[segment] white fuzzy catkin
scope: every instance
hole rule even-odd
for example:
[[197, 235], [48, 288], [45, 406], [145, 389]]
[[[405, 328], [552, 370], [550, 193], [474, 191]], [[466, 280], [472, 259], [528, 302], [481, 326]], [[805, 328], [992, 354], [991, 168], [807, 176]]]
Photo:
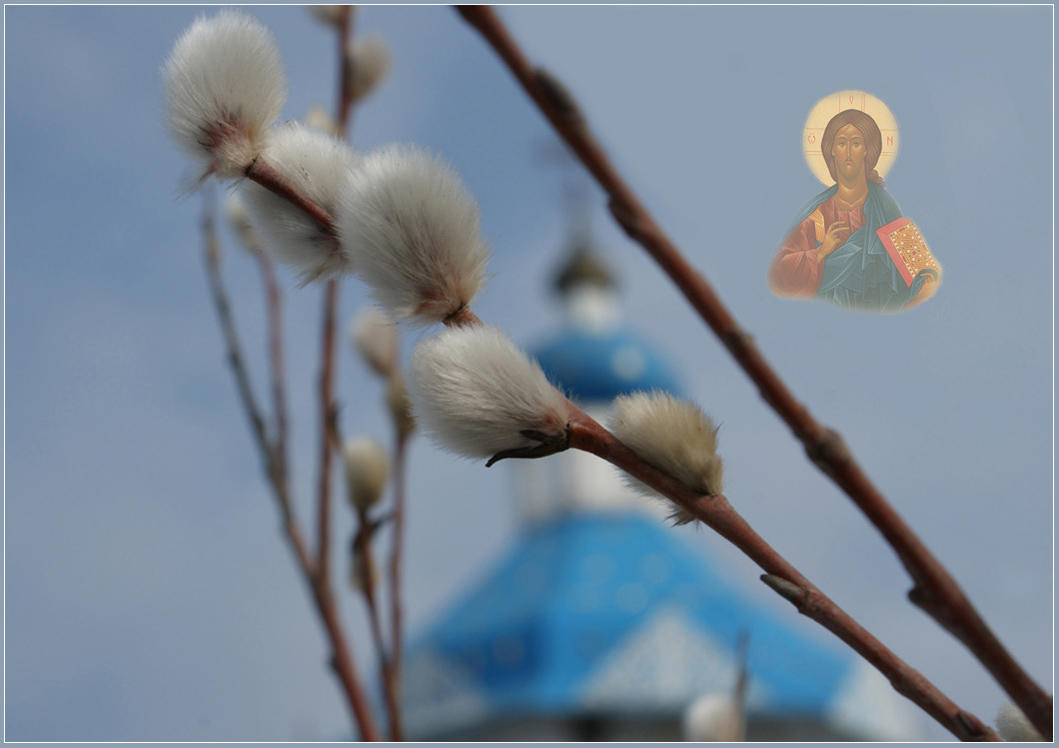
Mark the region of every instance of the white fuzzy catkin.
[[683, 721], [684, 737], [685, 741], [704, 742], [739, 742], [745, 740], [745, 716], [736, 699], [723, 694], [709, 694], [699, 698], [689, 706], [685, 712]]
[[371, 306], [360, 311], [350, 325], [349, 334], [354, 347], [371, 369], [384, 378], [391, 378], [396, 371], [398, 342], [395, 320]]
[[364, 437], [349, 440], [344, 446], [343, 451], [345, 460], [349, 501], [354, 507], [361, 510], [367, 510], [380, 499], [389, 476], [389, 459], [384, 449], [374, 440]]
[[480, 325], [446, 329], [437, 336], [419, 343], [411, 358], [411, 383], [413, 411], [428, 433], [443, 447], [468, 457], [489, 457], [504, 450], [533, 446], [540, 442], [521, 435], [522, 430], [532, 430], [556, 439], [564, 438], [569, 414], [567, 402], [561, 393], [549, 383], [540, 367], [496, 329]]
[[220, 178], [239, 178], [259, 153], [265, 133], [279, 115], [286, 99], [286, 82], [280, 55], [271, 32], [250, 16], [239, 12], [223, 11], [211, 17], [199, 17], [177, 40], [163, 67], [167, 125], [179, 144], [193, 156], [200, 160]]
[[[642, 459], [698, 494], [713, 495], [723, 492], [723, 461], [717, 453], [717, 429], [707, 415], [695, 404], [674, 397], [667, 393], [655, 391], [650, 393], [636, 393], [616, 399], [609, 429]], [[694, 517], [680, 507], [676, 507], [673, 517], [679, 525], [692, 521]], [[637, 482], [637, 487], [646, 488]]]
[[1043, 741], [1043, 737], [1034, 727], [1027, 717], [1016, 705], [1009, 703], [1000, 710], [996, 724], [997, 730], [1006, 741], [1015, 742], [1030, 742]]
[[419, 148], [392, 145], [364, 157], [354, 179], [347, 181], [336, 220], [342, 245], [352, 252], [357, 271], [372, 288], [378, 300], [397, 318], [415, 317], [425, 323], [441, 321], [468, 305], [483, 284], [488, 251], [480, 235], [478, 206], [453, 169]]
[[389, 69], [390, 62], [389, 51], [384, 41], [378, 37], [368, 37], [348, 43], [345, 64], [350, 67], [347, 82], [347, 95], [354, 100], [359, 100], [374, 90], [384, 79]]
[[[251, 215], [267, 248], [282, 262], [296, 268], [303, 283], [352, 271], [351, 253], [301, 209], [256, 183], [245, 184], [245, 195]], [[329, 135], [292, 121], [270, 133], [261, 157], [283, 175], [306, 197], [333, 215], [343, 188], [359, 159], [346, 144]]]

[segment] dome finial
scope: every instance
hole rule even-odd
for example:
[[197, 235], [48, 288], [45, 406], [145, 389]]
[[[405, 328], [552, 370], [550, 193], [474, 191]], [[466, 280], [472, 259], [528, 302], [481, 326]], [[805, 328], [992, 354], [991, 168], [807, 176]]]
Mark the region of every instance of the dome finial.
[[586, 240], [572, 242], [564, 261], [556, 273], [553, 282], [553, 289], [561, 295], [565, 295], [575, 288], [582, 285], [593, 285], [605, 289], [613, 288], [616, 284], [614, 274]]
[[604, 289], [610, 289], [616, 286], [616, 275], [595, 249], [591, 229], [591, 215], [585, 181], [572, 179], [563, 186], [567, 216], [567, 235], [565, 255], [554, 276], [553, 288], [559, 295], [566, 295], [573, 289], [582, 285], [591, 285]]

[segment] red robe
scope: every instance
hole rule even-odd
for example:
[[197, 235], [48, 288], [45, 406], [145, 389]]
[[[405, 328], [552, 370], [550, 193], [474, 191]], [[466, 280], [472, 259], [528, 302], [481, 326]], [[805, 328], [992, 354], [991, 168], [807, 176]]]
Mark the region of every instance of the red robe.
[[829, 227], [837, 221], [846, 223], [848, 230], [844, 235], [846, 239], [864, 225], [863, 202], [851, 210], [840, 208], [834, 196], [819, 205], [815, 211], [790, 232], [773, 258], [768, 275], [770, 287], [776, 295], [787, 297], [814, 297], [819, 289], [824, 263], [817, 259], [817, 253]]

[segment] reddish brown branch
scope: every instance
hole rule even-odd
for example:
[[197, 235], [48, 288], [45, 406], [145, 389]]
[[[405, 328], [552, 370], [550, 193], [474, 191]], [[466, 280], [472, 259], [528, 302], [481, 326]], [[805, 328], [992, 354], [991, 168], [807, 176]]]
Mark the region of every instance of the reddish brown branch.
[[238, 393], [259, 449], [265, 460], [266, 476], [271, 476], [275, 459], [269, 444], [264, 417], [254, 395], [241, 351], [241, 347], [231, 312], [230, 304], [221, 279], [219, 263], [220, 251], [214, 223], [211, 198], [207, 198], [202, 221], [202, 228], [204, 243], [204, 258], [212, 297], [227, 349], [227, 360], [235, 378]]
[[[333, 398], [335, 358], [335, 319], [337, 311], [338, 285], [334, 278], [326, 283], [324, 305], [321, 371], [319, 384], [321, 416], [321, 454], [319, 484], [318, 552], [321, 584], [329, 590], [331, 454], [341, 447], [337, 409]], [[365, 595], [388, 708], [390, 712], [391, 737], [400, 740], [400, 721], [374, 596], [373, 564], [368, 543], [370, 532], [366, 515], [360, 513], [361, 527], [358, 532], [364, 532], [362, 556], [366, 578]], [[352, 110], [352, 99], [347, 95], [350, 67], [346, 50], [353, 26], [354, 7], [343, 5], [337, 25], [338, 62], [339, 66], [336, 120], [339, 136], [345, 139]], [[331, 233], [336, 234], [332, 224]]]
[[403, 657], [403, 620], [401, 582], [402, 571], [401, 566], [404, 544], [405, 484], [406, 459], [407, 455], [407, 437], [401, 430], [400, 425], [396, 425], [394, 460], [393, 490], [394, 502], [390, 564], [391, 639], [391, 669], [395, 690], [399, 694], [401, 689]]
[[342, 684], [350, 711], [365, 740], [377, 740], [378, 736], [363, 692], [355, 676], [352, 655], [339, 626], [335, 605], [328, 591], [320, 582], [316, 566], [293, 511], [285, 472], [280, 469], [277, 453], [267, 438], [264, 419], [251, 388], [229, 302], [220, 274], [218, 245], [211, 208], [208, 204], [203, 223], [206, 268], [212, 294], [241, 401], [250, 421], [253, 434], [265, 463], [266, 474], [281, 513], [284, 531], [303, 575], [310, 588], [332, 648], [332, 665]]
[[958, 707], [924, 676], [906, 663], [826, 596], [753, 530], [731, 506], [724, 496], [703, 496], [693, 493], [678, 482], [643, 461], [619, 440], [576, 406], [571, 406], [575, 412], [568, 427], [570, 446], [598, 455], [671, 499], [731, 542], [756, 563], [765, 573], [763, 580], [794, 604], [800, 612], [827, 628], [886, 676], [897, 691], [917, 704], [961, 740], [999, 740], [995, 733], [976, 717]]
[[299, 208], [316, 221], [323, 230], [332, 235], [336, 234], [333, 218], [328, 211], [314, 202], [302, 193], [290, 180], [259, 156], [247, 169], [245, 174], [248, 178]]
[[338, 290], [337, 282], [333, 279], [326, 282], [323, 310], [321, 368], [318, 382], [320, 415], [320, 451], [318, 481], [318, 541], [317, 545], [318, 573], [322, 583], [327, 586], [330, 580], [330, 507], [331, 461], [332, 451], [335, 446], [333, 434], [335, 416], [333, 398], [335, 318]]
[[[318, 482], [318, 532], [317, 555], [321, 584], [328, 586], [330, 582], [330, 503], [331, 463], [332, 450], [338, 447], [335, 437], [335, 421], [337, 417], [333, 400], [335, 319], [337, 308], [338, 286], [336, 280], [330, 279], [325, 286], [322, 321], [321, 360], [318, 384], [320, 416], [320, 452]], [[337, 27], [339, 50], [338, 61], [340, 86], [346, 75], [345, 46], [351, 27], [353, 11], [350, 6], [342, 6]], [[346, 114], [345, 97], [340, 94], [338, 103], [337, 120], [345, 126]]]
[[972, 651], [1047, 739], [1052, 738], [1052, 699], [1015, 661], [946, 570], [874, 486], [836, 432], [821, 425], [795, 397], [765, 359], [750, 336], [737, 323], [705, 278], [689, 264], [611, 163], [585, 121], [574, 98], [552, 75], [532, 66], [490, 6], [458, 6], [458, 11], [491, 45], [555, 129], [609, 195], [611, 212], [627, 234], [641, 245], [664, 270], [760, 390], [761, 395], [803, 443], [811, 460], [846, 492], [891, 545], [916, 584], [909, 597], [957, 637]]
[[341, 138], [348, 138], [347, 133], [352, 116], [353, 97], [351, 95], [351, 86], [352, 68], [351, 57], [348, 52], [348, 46], [353, 33], [355, 7], [351, 6], [343, 6], [337, 26], [338, 52], [339, 65], [338, 88], [336, 100], [336, 116], [337, 130]]
[[228, 360], [233, 372], [241, 402], [250, 422], [257, 446], [264, 460], [266, 477], [272, 487], [283, 518], [284, 530], [288, 537], [300, 565], [310, 577], [316, 572], [302, 532], [293, 514], [289, 492], [276, 452], [267, 437], [264, 418], [252, 390], [242, 354], [239, 340], [227, 295], [220, 275], [218, 243], [211, 213], [208, 207], [203, 222], [206, 250], [205, 254], [207, 273], [212, 295], [228, 353]]
[[267, 253], [258, 248], [255, 253], [258, 260], [262, 275], [266, 299], [271, 376], [275, 426], [273, 447], [284, 484], [288, 482], [288, 453], [287, 448], [288, 426], [283, 338], [282, 301], [272, 262]]
[[373, 639], [377, 654], [384, 697], [390, 721], [390, 736], [392, 741], [404, 741], [396, 685], [394, 680], [392, 660], [387, 653], [375, 591], [375, 581], [376, 569], [371, 548], [371, 542], [375, 527], [365, 511], [358, 509], [358, 526], [354, 539], [354, 552], [359, 556], [361, 568], [361, 590], [365, 600]]
[[319, 609], [333, 646], [333, 653], [331, 664], [343, 685], [347, 693], [351, 695], [351, 708], [355, 719], [361, 730], [361, 738], [366, 741], [378, 741], [380, 737], [374, 724], [374, 719], [368, 706], [355, 671], [353, 655], [347, 644], [338, 618], [337, 609], [329, 587], [322, 584], [317, 575], [311, 585]]
[[[390, 723], [391, 740], [403, 741], [403, 730], [396, 678], [385, 643], [375, 590], [376, 569], [371, 546], [372, 539], [381, 522], [371, 520], [366, 511], [356, 507], [357, 517], [357, 528], [354, 535], [352, 551], [360, 566], [360, 590], [365, 600], [373, 641], [380, 670], [380, 679]], [[336, 413], [332, 413], [328, 434], [334, 450], [340, 449], [343, 441]], [[354, 504], [350, 495], [350, 505]]]

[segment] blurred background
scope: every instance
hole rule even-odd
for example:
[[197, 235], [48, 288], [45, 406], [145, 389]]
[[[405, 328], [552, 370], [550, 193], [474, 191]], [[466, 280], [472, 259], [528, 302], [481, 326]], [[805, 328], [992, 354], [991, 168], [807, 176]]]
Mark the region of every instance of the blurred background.
[[[501, 14], [530, 56], [565, 81], [618, 166], [690, 260], [705, 273], [787, 382], [821, 421], [839, 429], [875, 483], [951, 571], [1018, 660], [1049, 690], [1052, 682], [1051, 320], [1052, 256], [1052, 9], [1046, 6], [636, 7], [503, 7]], [[346, 707], [327, 665], [327, 643], [285, 542], [225, 361], [201, 261], [200, 195], [180, 196], [194, 173], [163, 130], [159, 69], [176, 37], [203, 10], [192, 7], [17, 7], [5, 7], [5, 738], [16, 740], [309, 740], [349, 736]], [[820, 587], [963, 707], [991, 723], [1006, 697], [970, 654], [904, 598], [910, 582], [890, 550], [847, 499], [805, 459], [802, 449], [655, 265], [614, 226], [596, 187], [586, 188], [593, 240], [617, 276], [624, 320], [663, 355], [694, 398], [720, 423], [728, 498], [755, 528]], [[569, 239], [563, 188], [578, 172], [555, 164], [550, 128], [482, 41], [447, 7], [372, 7], [357, 12], [356, 32], [382, 36], [393, 56], [390, 77], [353, 115], [350, 138], [360, 150], [395, 142], [417, 142], [449, 158], [480, 202], [493, 276], [474, 307], [526, 347], [548, 338], [563, 321], [549, 284]], [[886, 187], [922, 231], [946, 273], [935, 299], [905, 315], [879, 316], [773, 297], [765, 279], [769, 261], [803, 204], [822, 189], [805, 164], [800, 145], [805, 116], [818, 99], [840, 89], [864, 89], [885, 101], [901, 126], [901, 150]], [[513, 471], [453, 458], [419, 437], [411, 446], [405, 592], [410, 632], [423, 631], [519, 540]], [[318, 430], [315, 399], [321, 294], [284, 271], [294, 482], [302, 524], [313, 529]], [[312, 105], [333, 108], [336, 63], [333, 33], [302, 7], [249, 8], [277, 37], [291, 84], [284, 118], [301, 118]], [[843, 648], [759, 583], [757, 567], [704, 528], [664, 531], [703, 554], [724, 583], [816, 646]], [[225, 231], [224, 272], [259, 393], [268, 385], [258, 269]], [[343, 432], [390, 439], [382, 392], [343, 338], [338, 363]], [[374, 682], [370, 639], [359, 598], [342, 588], [343, 616], [364, 680]], [[334, 542], [336, 581], [343, 581], [352, 517], [338, 498]], [[341, 326], [371, 300], [363, 284], [352, 278], [341, 285]], [[402, 330], [404, 355], [429, 331]], [[923, 715], [924, 738], [952, 737]]]

